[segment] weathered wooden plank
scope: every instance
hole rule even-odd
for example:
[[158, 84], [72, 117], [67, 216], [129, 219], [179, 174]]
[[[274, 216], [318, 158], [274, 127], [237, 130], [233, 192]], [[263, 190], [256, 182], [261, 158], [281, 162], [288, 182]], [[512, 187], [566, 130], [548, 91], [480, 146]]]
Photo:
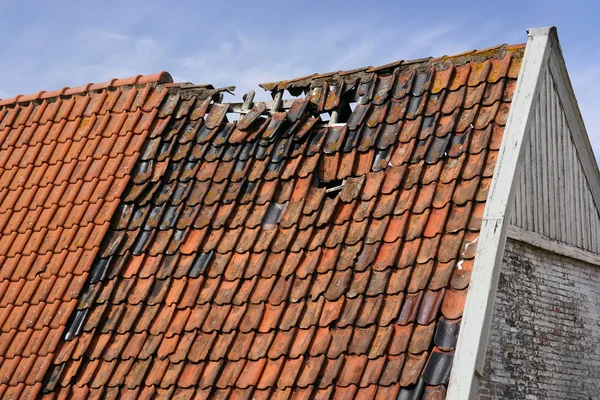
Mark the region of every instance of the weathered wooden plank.
[[523, 175], [523, 169], [521, 169], [518, 174], [517, 180], [516, 184], [514, 205], [513, 210], [511, 214], [511, 224], [516, 224], [514, 225], [520, 226], [521, 222], [521, 215], [522, 211], [521, 198]]
[[[546, 117], [545, 112], [548, 96], [546, 85], [544, 85], [541, 95], [544, 101], [538, 107], [540, 115], [539, 114], [540, 122], [538, 129], [538, 141], [537, 139], [538, 146], [537, 150], [538, 154], [538, 164], [535, 166], [538, 174], [538, 181], [540, 198], [539, 205], [541, 206], [542, 210], [538, 213], [540, 230], [540, 232], [546, 232], [546, 228], [548, 219], [546, 215], [548, 211], [546, 207], [545, 199], [546, 197], [546, 189], [545, 182], [547, 170], [544, 168], [547, 164], [545, 150], [546, 152], [547, 133], [545, 129], [545, 121]], [[545, 78], [546, 82], [548, 73], [546, 71]]]
[[[559, 180], [559, 189], [562, 196], [561, 209], [561, 215], [566, 216], [569, 208], [568, 206], [570, 194], [566, 190], [566, 181], [565, 177], [567, 176], [566, 155], [565, 147], [567, 143], [566, 139], [568, 133], [564, 130], [563, 118], [562, 114], [559, 114], [560, 118], [557, 127], [559, 131], [559, 142], [560, 150], [558, 159], [561, 167], [561, 175], [562, 179]], [[563, 223], [563, 228], [556, 238], [564, 242], [569, 242], [569, 236], [571, 231], [570, 222]]]
[[592, 149], [589, 138], [574, 93], [559, 44], [557, 38], [553, 38], [553, 47], [557, 51], [553, 51], [549, 59], [549, 66], [554, 78], [554, 85], [556, 92], [561, 104], [561, 108], [565, 114], [567, 123], [573, 135], [574, 144], [580, 157], [583, 169], [595, 202], [596, 208], [600, 208], [600, 170]]
[[595, 265], [600, 266], [600, 255], [572, 246], [566, 245], [555, 240], [550, 239], [542, 235], [514, 226], [509, 226], [508, 231], [508, 237], [555, 253], [589, 263]]
[[510, 221], [514, 225], [540, 234], [558, 241], [591, 251], [598, 251], [598, 243], [600, 220], [597, 215], [593, 194], [588, 181], [579, 150], [574, 141], [574, 136], [557, 90], [552, 73], [549, 69], [542, 78], [542, 84], [536, 98], [530, 131], [531, 139], [524, 152], [524, 169], [519, 176], [514, 204], [515, 211]]
[[[239, 103], [230, 103], [229, 105], [228, 112], [239, 113], [244, 114], [250, 111], [251, 107], [247, 109], [244, 106], [245, 102], [241, 102]], [[280, 97], [278, 105], [276, 110], [282, 109], [289, 109], [295, 100], [296, 99], [281, 99]], [[258, 102], [253, 102], [254, 105], [263, 104], [266, 106], [267, 112], [271, 112], [271, 113], [275, 112], [274, 108], [277, 104], [276, 99], [272, 101]]]
[[[569, 226], [567, 241], [565, 242], [576, 244], [577, 242], [577, 235], [575, 231], [576, 228], [574, 212], [575, 212], [573, 197], [573, 192], [572, 187], [567, 189], [567, 210], [568, 228]], [[566, 166], [566, 183], [573, 183], [573, 170], [572, 155], [570, 143], [570, 133], [563, 124], [563, 131], [565, 134], [565, 149], [564, 147]]]
[[[593, 249], [596, 253], [600, 253], [600, 213], [597, 209], [596, 212], [590, 219], [592, 226], [592, 239]], [[592, 194], [588, 192], [588, 196], [590, 199], [590, 203], [594, 206], [594, 200]], [[592, 210], [596, 208], [593, 206]]]
[[[578, 195], [575, 190], [572, 190], [573, 212], [575, 216], [575, 220], [574, 229], [576, 241], [576, 245], [580, 247], [582, 246], [582, 240], [581, 236], [582, 232], [581, 225], [581, 212], [580, 208], [578, 204]], [[578, 183], [578, 172], [579, 166], [577, 162], [577, 155], [575, 149], [570, 145], [570, 161], [572, 168], [572, 181], [575, 185], [575, 188], [579, 188]]]
[[526, 204], [527, 204], [527, 175], [528, 172], [526, 168], [523, 168], [521, 171], [522, 178], [521, 187], [521, 192], [522, 202], [521, 202], [523, 209], [521, 212], [521, 226], [526, 226], [529, 211]]
[[545, 75], [545, 79], [546, 83], [544, 93], [545, 100], [543, 105], [541, 105], [541, 121], [540, 134], [541, 138], [540, 143], [542, 144], [541, 149], [542, 165], [539, 169], [542, 176], [543, 210], [543, 233], [546, 237], [551, 235], [551, 229], [550, 227], [555, 217], [551, 212], [551, 201], [554, 197], [551, 186], [553, 183], [550, 178], [551, 177], [549, 165], [550, 166], [552, 162], [549, 157], [551, 137], [549, 130], [549, 118], [548, 107], [550, 103], [549, 99], [551, 98], [550, 91], [548, 87], [549, 75], [548, 70]]
[[[600, 254], [600, 216], [597, 211], [590, 219], [592, 227], [592, 250]], [[591, 205], [593, 205], [594, 201], [593, 197], [590, 192], [589, 196]]]
[[[584, 233], [584, 237], [583, 248], [588, 249], [592, 248], [592, 244], [590, 239], [591, 235], [591, 227], [589, 213], [590, 215], [592, 210], [587, 202], [587, 191], [581, 191], [579, 194], [581, 201], [580, 201], [582, 213], [582, 220], [584, 227], [583, 231]], [[584, 174], [580, 172], [580, 186], [584, 189], [587, 185]]]
[[[552, 198], [552, 207], [550, 211], [552, 214], [552, 222], [550, 226], [550, 237], [557, 237], [560, 226], [560, 199], [563, 194], [558, 189], [558, 183], [560, 179], [558, 163], [559, 156], [558, 149], [558, 135], [556, 127], [559, 113], [556, 112], [558, 106], [556, 96], [552, 96], [546, 110], [548, 117], [550, 121], [549, 125], [550, 133], [550, 157], [551, 163], [550, 170], [552, 175], [551, 180], [555, 186], [552, 188], [555, 192]], [[552, 77], [549, 71], [546, 76], [547, 86], [546, 85], [548, 91], [552, 90]]]
[[[533, 196], [532, 191], [533, 191], [532, 186], [533, 184], [531, 176], [531, 168], [527, 168], [524, 170], [525, 180], [524, 193], [526, 198], [525, 207], [526, 214], [524, 222], [523, 227], [529, 230], [534, 230], [533, 223], [535, 216], [535, 212], [534, 208], [530, 206], [530, 200]], [[526, 147], [525, 152], [525, 165], [529, 167], [533, 166], [533, 157], [532, 155], [533, 139], [535, 135], [535, 127], [532, 120], [531, 137], [530, 141]]]

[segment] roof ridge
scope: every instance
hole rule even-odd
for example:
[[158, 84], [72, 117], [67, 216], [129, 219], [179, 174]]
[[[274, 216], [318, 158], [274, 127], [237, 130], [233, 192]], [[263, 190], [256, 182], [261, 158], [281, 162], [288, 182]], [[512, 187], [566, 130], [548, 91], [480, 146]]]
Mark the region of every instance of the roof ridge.
[[106, 89], [112, 87], [117, 87], [138, 84], [163, 83], [172, 83], [173, 79], [170, 73], [166, 71], [162, 71], [154, 74], [144, 75], [139, 74], [133, 77], [119, 79], [115, 78], [101, 83], [91, 83], [71, 88], [66, 86], [60, 89], [49, 92], [43, 90], [37, 93], [25, 95], [20, 94], [8, 99], [0, 100], [0, 106], [16, 103], [23, 103], [41, 99], [47, 99], [60, 96], [66, 96], [78, 94], [89, 91]]
[[[452, 63], [456, 65], [462, 65], [479, 56], [484, 55], [488, 58], [492, 58], [498, 53], [504, 51], [517, 52], [525, 47], [525, 44], [509, 45], [505, 43], [490, 47], [481, 49], [476, 49], [452, 55], [446, 55], [439, 57], [427, 57], [408, 60], [402, 60], [394, 61], [378, 66], [370, 66], [348, 70], [340, 70], [321, 73], [315, 73], [310, 75], [284, 80], [259, 83], [259, 87], [269, 91], [286, 89], [289, 87], [304, 81], [308, 82], [323, 79], [339, 77], [345, 77], [351, 75], [369, 74], [399, 67], [408, 66], [414, 66], [418, 64], [431, 63]], [[500, 58], [504, 55], [500, 53]]]

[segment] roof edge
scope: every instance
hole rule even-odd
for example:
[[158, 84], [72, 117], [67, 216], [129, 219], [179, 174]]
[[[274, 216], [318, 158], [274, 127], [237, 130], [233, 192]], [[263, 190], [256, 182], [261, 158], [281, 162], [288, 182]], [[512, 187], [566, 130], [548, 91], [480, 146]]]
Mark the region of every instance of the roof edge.
[[540, 36], [557, 36], [557, 30], [555, 26], [550, 26], [546, 27], [537, 27], [529, 28], [527, 29], [527, 33], [529, 37]]
[[154, 83], [158, 84], [167, 83], [172, 83], [173, 79], [170, 73], [166, 71], [162, 71], [154, 74], [144, 75], [139, 74], [133, 77], [119, 79], [115, 78], [101, 83], [90, 83], [73, 88], [67, 87], [49, 92], [43, 90], [37, 93], [26, 95], [18, 95], [12, 98], [0, 100], [0, 106], [5, 106], [11, 104], [23, 103], [62, 96], [68, 96], [78, 94], [89, 91], [100, 90], [112, 87], [116, 87], [134, 85], [141, 85]]
[[257, 85], [267, 91], [275, 91], [284, 90], [297, 87], [309, 87], [313, 81], [334, 80], [350, 80], [386, 70], [391, 71], [399, 67], [414, 67], [418, 64], [431, 63], [452, 63], [457, 66], [468, 62], [479, 57], [492, 58], [491, 53], [498, 53], [499, 57], [502, 57], [506, 51], [518, 51], [524, 49], [524, 44], [520, 44], [510, 45], [506, 43], [491, 47], [477, 50], [473, 50], [453, 55], [446, 55], [438, 57], [427, 57], [418, 59], [394, 61], [380, 66], [369, 66], [346, 71], [342, 70], [335, 71], [318, 74], [318, 73], [301, 77], [284, 80], [260, 83]]
[[484, 211], [473, 270], [468, 291], [446, 399], [451, 400], [477, 399], [479, 378], [483, 373], [482, 369], [488, 342], [497, 286], [507, 237], [507, 230], [516, 192], [516, 178], [519, 173], [532, 120], [536, 95], [540, 90], [543, 74], [548, 65], [551, 49], [551, 36], [556, 34], [555, 28], [533, 28], [528, 30], [528, 39], [523, 60], [508, 117], [499, 154]]

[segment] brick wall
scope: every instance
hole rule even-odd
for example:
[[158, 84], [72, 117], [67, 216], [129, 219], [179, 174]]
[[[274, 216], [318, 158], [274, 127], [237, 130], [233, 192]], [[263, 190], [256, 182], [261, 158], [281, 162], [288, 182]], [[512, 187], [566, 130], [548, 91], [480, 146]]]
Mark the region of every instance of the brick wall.
[[483, 379], [480, 384], [480, 399], [600, 399], [600, 267], [584, 263], [514, 241], [508, 240], [501, 273]]

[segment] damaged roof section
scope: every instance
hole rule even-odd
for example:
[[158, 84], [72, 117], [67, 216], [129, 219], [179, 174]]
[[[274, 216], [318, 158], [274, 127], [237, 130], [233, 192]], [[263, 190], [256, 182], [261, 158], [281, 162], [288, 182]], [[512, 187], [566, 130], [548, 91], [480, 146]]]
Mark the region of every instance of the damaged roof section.
[[[344, 81], [345, 85], [351, 87], [359, 83], [368, 83], [376, 76], [397, 75], [412, 71], [420, 71], [430, 68], [437, 70], [446, 70], [450, 68], [473, 63], [484, 63], [489, 60], [502, 59], [508, 54], [521, 58], [525, 47], [521, 45], [508, 45], [504, 44], [483, 50], [475, 50], [461, 54], [436, 58], [431, 57], [420, 59], [394, 62], [376, 67], [367, 67], [344, 71], [338, 71], [306, 76], [293, 79], [259, 84], [259, 86], [268, 91], [288, 90], [293, 95], [298, 95], [308, 88], [320, 87], [324, 84], [336, 84]], [[418, 88], [420, 82], [415, 82]]]
[[107, 264], [93, 263], [132, 172], [140, 175], [140, 164], [136, 162], [158, 115], [177, 115], [188, 110], [204, 115], [212, 100], [230, 88], [216, 89], [209, 85], [174, 84], [169, 73], [163, 72], [157, 74], [112, 80], [102, 83], [33, 94], [0, 101], [0, 393], [0, 397], [35, 397], [39, 392], [44, 378], [60, 340], [70, 340], [81, 331], [87, 314], [77, 311], [84, 285], [104, 280], [107, 274]]
[[[37, 299], [25, 285], [38, 285], [36, 273], [23, 272], [17, 261], [31, 253], [4, 247], [0, 256], [13, 261], [14, 269], [2, 276], [0, 313], [38, 322], [33, 326], [19, 325], [2, 318], [0, 396], [28, 393], [67, 396], [239, 398], [420, 398], [424, 395], [443, 397], [450, 372], [482, 216], [520, 64], [524, 46], [503, 46], [469, 54], [304, 78], [262, 86], [273, 91], [274, 102], [253, 102], [250, 95], [240, 104], [223, 103], [221, 93], [227, 89], [161, 82], [148, 88], [145, 110], [136, 122], [144, 136], [126, 146], [106, 147], [107, 154], [123, 158], [134, 153], [113, 207], [103, 214], [103, 229], [96, 239], [82, 242], [90, 251], [86, 262], [75, 265], [59, 260], [41, 278], [72, 277], [78, 284], [68, 291], [54, 291], [52, 301]], [[88, 95], [106, 92], [98, 107], [107, 125], [96, 125], [110, 139], [113, 131], [102, 128], [121, 117], [121, 108], [140, 113], [124, 90], [109, 85]], [[47, 321], [17, 305], [70, 303], [59, 319]], [[112, 200], [103, 192], [94, 197], [86, 191], [61, 200], [67, 206]], [[2, 149], [14, 154], [17, 135], [4, 136]], [[40, 341], [49, 323], [56, 328], [53, 342]], [[75, 154], [67, 150], [54, 153], [50, 166]], [[60, 228], [66, 226], [66, 216], [50, 212]], [[44, 137], [50, 147], [61, 144], [60, 135]], [[12, 179], [2, 180], [1, 194], [10, 194]], [[6, 214], [16, 212], [13, 202], [2, 201]], [[9, 226], [27, 231], [26, 219]], [[5, 103], [3, 110], [26, 106], [12, 103]], [[297, 98], [283, 98], [283, 90], [290, 90]], [[227, 119], [230, 112], [236, 112], [237, 121]], [[15, 166], [24, 159], [14, 155]]]

